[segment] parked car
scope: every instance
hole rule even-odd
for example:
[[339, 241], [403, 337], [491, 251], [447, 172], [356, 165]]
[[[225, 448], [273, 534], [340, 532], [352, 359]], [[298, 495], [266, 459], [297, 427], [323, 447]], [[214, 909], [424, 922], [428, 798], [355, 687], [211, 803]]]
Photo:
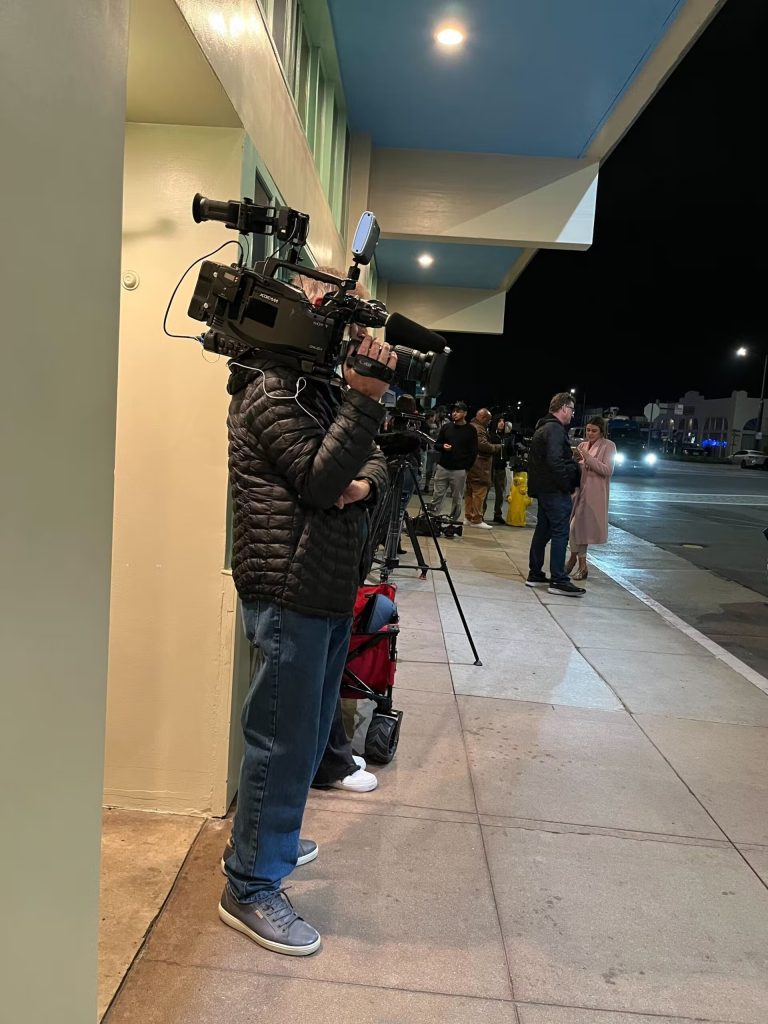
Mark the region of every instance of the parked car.
[[625, 472], [655, 474], [658, 463], [658, 455], [643, 442], [635, 440], [615, 440], [617, 451], [615, 462], [615, 469], [617, 473]]
[[735, 464], [739, 464], [743, 468], [765, 467], [768, 457], [763, 451], [748, 449], [741, 449], [732, 453], [729, 457], [730, 461]]

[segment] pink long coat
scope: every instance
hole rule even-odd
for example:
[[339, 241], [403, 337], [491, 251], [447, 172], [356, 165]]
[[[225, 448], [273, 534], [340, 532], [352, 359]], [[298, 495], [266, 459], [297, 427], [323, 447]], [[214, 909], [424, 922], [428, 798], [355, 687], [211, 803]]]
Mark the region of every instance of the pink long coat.
[[610, 478], [613, 472], [616, 450], [615, 444], [608, 439], [600, 438], [591, 445], [585, 441], [578, 446], [585, 460], [581, 465], [581, 478], [580, 485], [575, 495], [570, 530], [570, 540], [576, 544], [605, 544], [608, 538], [608, 507]]

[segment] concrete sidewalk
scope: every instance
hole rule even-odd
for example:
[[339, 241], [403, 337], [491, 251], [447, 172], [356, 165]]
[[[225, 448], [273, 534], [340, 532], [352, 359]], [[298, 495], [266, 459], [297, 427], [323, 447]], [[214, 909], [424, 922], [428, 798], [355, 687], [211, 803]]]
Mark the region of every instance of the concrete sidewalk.
[[[636, 587], [658, 602], [764, 677], [768, 674], [768, 601], [764, 595], [709, 571], [689, 560], [620, 529], [611, 528], [608, 545], [595, 550], [598, 562], [614, 578], [619, 578], [632, 588]], [[759, 569], [765, 569], [762, 560]]]
[[445, 580], [438, 572], [422, 584], [405, 572], [398, 587], [402, 622], [397, 703], [405, 712], [400, 750], [373, 794], [312, 793], [304, 833], [320, 842], [320, 857], [291, 876], [291, 898], [323, 935], [323, 947], [315, 956], [295, 959], [268, 953], [220, 924], [215, 909], [222, 885], [218, 862], [230, 823], [208, 821], [195, 842], [176, 886], [106, 1020], [111, 1024], [243, 1024], [260, 1018], [275, 1024], [427, 1024], [681, 1024], [695, 1020], [733, 1024], [766, 1024], [768, 1012], [768, 694], [602, 573], [591, 569], [587, 597], [579, 601], [524, 587], [530, 531], [498, 527], [491, 532], [473, 531], [443, 545], [484, 666], [476, 668]]

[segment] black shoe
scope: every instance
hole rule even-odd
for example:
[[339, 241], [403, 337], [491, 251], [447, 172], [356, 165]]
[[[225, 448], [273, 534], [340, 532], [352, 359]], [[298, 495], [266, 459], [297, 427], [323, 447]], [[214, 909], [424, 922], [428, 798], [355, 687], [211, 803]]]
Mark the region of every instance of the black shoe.
[[505, 521], [501, 514], [497, 515], [494, 515], [493, 520], [494, 523], [503, 524], [505, 524]]
[[551, 579], [542, 572], [540, 573], [529, 572], [525, 585], [529, 587], [534, 587], [549, 586], [551, 583]]
[[405, 550], [402, 546], [403, 545], [398, 545], [397, 552], [398, 555], [403, 555], [407, 554], [406, 548]]
[[319, 933], [297, 914], [284, 891], [267, 894], [254, 903], [239, 903], [226, 885], [218, 909], [220, 919], [226, 924], [250, 938], [260, 945], [272, 951], [295, 956], [309, 955], [319, 948], [321, 940]]
[[[318, 844], [314, 841], [309, 839], [300, 838], [298, 856], [296, 867], [301, 866], [310, 862], [317, 858], [319, 850]], [[222, 873], [226, 873], [225, 868], [225, 862], [234, 849], [232, 835], [228, 840], [224, 851], [221, 858], [220, 865]]]
[[548, 592], [552, 594], [561, 594], [572, 597], [583, 597], [586, 593], [585, 589], [577, 586], [569, 580], [561, 582], [550, 582]]

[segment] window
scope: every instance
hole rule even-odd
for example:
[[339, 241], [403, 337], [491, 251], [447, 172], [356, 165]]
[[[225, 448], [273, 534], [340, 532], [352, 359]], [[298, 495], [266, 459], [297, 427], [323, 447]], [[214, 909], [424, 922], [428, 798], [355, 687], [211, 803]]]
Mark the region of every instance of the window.
[[314, 156], [323, 188], [327, 196], [330, 194], [330, 183], [333, 125], [334, 91], [331, 84], [328, 80], [321, 59], [317, 97], [317, 107]]
[[298, 111], [306, 132], [308, 124], [309, 105], [308, 101], [309, 95], [311, 52], [310, 44], [303, 26], [299, 23], [298, 28], [299, 38], [297, 48], [297, 69], [295, 95]]
[[347, 196], [347, 181], [349, 170], [349, 132], [337, 58], [330, 29], [326, 25], [314, 0], [260, 0], [269, 20], [273, 40], [301, 122], [337, 227], [341, 228], [346, 218]]
[[298, 0], [272, 0], [271, 34], [283, 67], [286, 79], [293, 89], [295, 85], [295, 74], [296, 70], [300, 19], [299, 15]]
[[285, 49], [286, 31], [289, 14], [289, 6], [290, 0], [273, 0], [273, 6], [271, 24], [271, 32], [274, 43], [283, 65], [285, 65]]

